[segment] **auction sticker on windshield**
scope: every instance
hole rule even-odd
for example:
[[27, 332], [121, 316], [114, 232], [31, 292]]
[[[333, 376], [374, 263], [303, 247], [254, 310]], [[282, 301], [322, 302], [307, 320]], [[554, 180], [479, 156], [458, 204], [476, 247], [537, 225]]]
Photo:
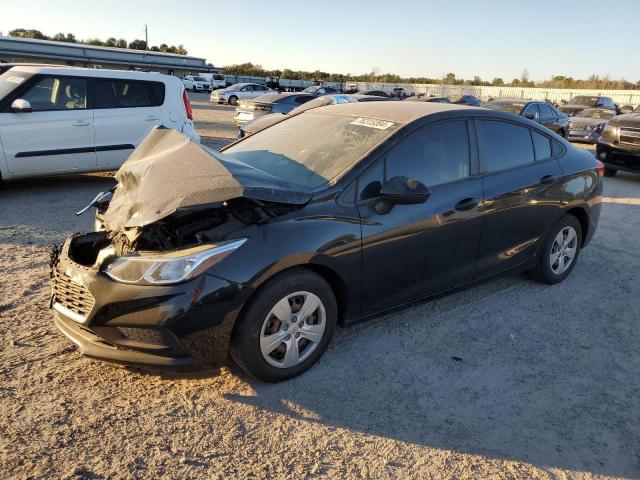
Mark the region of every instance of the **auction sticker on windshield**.
[[392, 122], [374, 119], [360, 117], [350, 123], [353, 125], [357, 125], [382, 130], [384, 130], [394, 125], [394, 123]]

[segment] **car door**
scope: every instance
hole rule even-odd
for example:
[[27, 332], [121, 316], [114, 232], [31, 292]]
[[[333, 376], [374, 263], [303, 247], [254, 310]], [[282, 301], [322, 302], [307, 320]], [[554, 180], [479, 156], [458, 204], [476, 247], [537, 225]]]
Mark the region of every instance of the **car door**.
[[60, 172], [95, 168], [96, 162], [94, 135], [93, 110], [88, 108], [87, 78], [64, 76], [43, 76], [37, 78], [30, 88], [18, 96], [31, 104], [31, 112], [12, 113], [9, 106], [0, 115], [0, 133], [8, 170], [18, 176], [23, 173], [40, 172]]
[[[471, 282], [473, 276], [482, 223], [478, 205], [482, 197], [482, 180], [473, 174], [477, 158], [469, 133], [469, 123], [465, 120], [456, 120], [422, 127], [409, 134], [398, 142], [358, 179], [357, 203], [362, 220], [363, 307], [364, 313], [373, 313], [456, 286]], [[428, 186], [431, 194], [424, 203], [409, 205], [386, 205], [378, 196], [383, 183], [397, 176], [412, 178]]]
[[165, 96], [165, 87], [163, 82], [140, 81], [138, 80], [101, 78], [92, 80], [92, 95], [94, 108], [95, 137], [97, 164], [100, 168], [118, 168], [150, 131], [154, 127], [162, 124], [162, 106]]
[[253, 85], [253, 91], [252, 98], [255, 98], [266, 93], [268, 91], [267, 87], [260, 85]]
[[477, 119], [475, 123], [479, 149], [481, 170], [486, 173], [483, 177], [484, 198], [481, 208], [484, 223], [477, 264], [477, 277], [482, 278], [519, 265], [532, 259], [547, 230], [557, 219], [559, 206], [550, 200], [552, 192], [563, 173], [554, 153], [559, 151], [552, 148], [552, 139], [538, 131], [520, 124], [499, 120]]

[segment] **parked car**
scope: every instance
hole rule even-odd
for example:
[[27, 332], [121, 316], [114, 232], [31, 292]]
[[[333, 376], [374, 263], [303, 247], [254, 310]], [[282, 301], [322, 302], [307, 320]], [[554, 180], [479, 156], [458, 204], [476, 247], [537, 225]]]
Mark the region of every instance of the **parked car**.
[[212, 88], [210, 82], [206, 78], [199, 76], [185, 76], [183, 80], [184, 85], [186, 90], [190, 90], [194, 92], [203, 92], [201, 91], [211, 92]]
[[463, 95], [459, 96], [455, 96], [449, 97], [450, 102], [454, 104], [473, 106], [482, 106], [484, 102], [476, 97], [472, 95]]
[[420, 102], [441, 103], [446, 103], [448, 104], [452, 102], [446, 97], [441, 97], [421, 95], [417, 95], [419, 96], [406, 98], [405, 101], [414, 102]]
[[619, 113], [616, 105], [610, 97], [602, 96], [587, 96], [581, 95], [572, 97], [569, 102], [559, 107], [561, 111], [569, 116], [574, 116], [581, 111], [587, 108], [604, 108], [609, 109], [617, 113]]
[[380, 97], [336, 94], [317, 97], [293, 109], [287, 114], [280, 114], [274, 113], [258, 117], [258, 118], [239, 127], [237, 138], [240, 139], [253, 134], [279, 122], [284, 120], [290, 116], [299, 114], [312, 109], [333, 104], [350, 103], [354, 103], [360, 101], [373, 101], [377, 99], [388, 100], [388, 98]]
[[252, 121], [262, 116], [270, 114], [285, 114], [317, 97], [316, 95], [309, 93], [268, 93], [251, 100], [247, 100], [239, 101], [236, 110], [236, 115], [234, 119], [237, 125], [242, 125]]
[[105, 231], [72, 235], [52, 257], [54, 324], [87, 355], [130, 365], [151, 365], [163, 368], [215, 365], [231, 356], [245, 371], [264, 381], [281, 381], [310, 369], [326, 348], [337, 325], [347, 325], [504, 272], [531, 271], [539, 281], [555, 285], [568, 277], [597, 228], [603, 189], [597, 159], [536, 123], [501, 112], [471, 107], [401, 102], [361, 102], [327, 106], [293, 116], [217, 152], [187, 141], [179, 132], [156, 129], [116, 174], [117, 186], [104, 215]]
[[213, 91], [210, 96], [210, 101], [216, 103], [222, 104], [226, 103], [235, 106], [239, 100], [247, 100], [255, 98], [269, 92], [276, 92], [264, 85], [249, 83], [237, 83], [226, 88]]
[[306, 88], [301, 91], [301, 93], [306, 93], [318, 96], [330, 94], [336, 94], [341, 93], [339, 90], [333, 87], [324, 85], [318, 85], [316, 86], [311, 86]]
[[357, 94], [362, 95], [381, 97], [394, 98], [394, 97], [387, 92], [383, 90], [363, 90], [365, 91], [360, 91], [356, 92]]
[[605, 176], [614, 176], [618, 170], [640, 173], [640, 105], [630, 114], [620, 115], [609, 120], [598, 140], [597, 149], [597, 157], [606, 165]]
[[191, 106], [182, 82], [176, 77], [152, 73], [67, 67], [14, 67], [0, 76], [0, 178], [8, 180], [22, 177], [117, 169], [154, 126], [162, 125], [182, 132], [199, 142], [192, 120]]
[[546, 127], [563, 137], [567, 136], [569, 129], [569, 120], [566, 114], [562, 113], [552, 105], [546, 102], [522, 100], [523, 99], [497, 99], [484, 104], [484, 107], [491, 109], [510, 113], [530, 119]]
[[615, 116], [615, 112], [609, 109], [597, 108], [587, 108], [569, 119], [569, 134], [567, 138], [572, 141], [577, 141], [596, 144], [607, 122]]
[[209, 83], [211, 90], [215, 90], [221, 88], [226, 88], [226, 83], [225, 76], [221, 74], [203, 73], [199, 73], [197, 76], [205, 79], [206, 82]]

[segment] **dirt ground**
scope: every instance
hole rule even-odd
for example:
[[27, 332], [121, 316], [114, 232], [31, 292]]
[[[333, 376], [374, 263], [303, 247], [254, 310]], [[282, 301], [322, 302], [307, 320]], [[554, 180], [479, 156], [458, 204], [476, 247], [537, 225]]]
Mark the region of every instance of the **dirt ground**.
[[[319, 364], [300, 377], [274, 386], [250, 380], [233, 368], [217, 375], [161, 376], [131, 372], [82, 357], [54, 327], [49, 310], [48, 245], [74, 231], [91, 228], [91, 217], [74, 217], [73, 212], [113, 182], [108, 173], [19, 182], [0, 186], [0, 478], [247, 478], [528, 478], [555, 479], [571, 478], [640, 477], [640, 175], [621, 174], [605, 180], [605, 201], [600, 228], [568, 280], [557, 286], [543, 286], [523, 276], [509, 276], [344, 330], [339, 330]], [[230, 107], [209, 105], [205, 95], [193, 95], [198, 130], [207, 145], [220, 146], [235, 136]]]

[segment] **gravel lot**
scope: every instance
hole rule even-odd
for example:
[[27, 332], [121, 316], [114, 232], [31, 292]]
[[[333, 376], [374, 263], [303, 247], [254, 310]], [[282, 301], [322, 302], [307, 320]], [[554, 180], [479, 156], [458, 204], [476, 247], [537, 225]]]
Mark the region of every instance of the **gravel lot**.
[[[148, 375], [116, 368], [83, 357], [54, 328], [48, 308], [48, 244], [72, 232], [90, 228], [91, 216], [75, 217], [72, 213], [99, 191], [114, 183], [109, 174], [84, 175], [0, 185], [0, 478], [216, 478], [569, 478], [640, 477], [640, 256], [640, 177], [622, 173], [607, 181], [600, 229], [566, 283], [545, 287], [519, 275], [506, 277], [339, 332], [319, 364], [301, 377], [282, 384], [269, 385], [249, 380], [234, 369], [183, 377]], [[235, 136], [230, 107], [209, 105], [205, 94], [192, 95], [199, 133], [207, 145], [220, 146]]]

